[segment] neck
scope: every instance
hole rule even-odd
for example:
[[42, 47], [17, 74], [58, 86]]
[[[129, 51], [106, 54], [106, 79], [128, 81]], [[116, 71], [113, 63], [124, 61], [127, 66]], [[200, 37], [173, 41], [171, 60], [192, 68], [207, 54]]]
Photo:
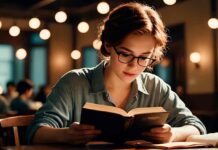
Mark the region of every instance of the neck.
[[28, 101], [28, 97], [24, 94], [20, 95], [20, 98], [26, 101], [27, 99]]
[[126, 83], [118, 78], [114, 73], [110, 67], [110, 65], [108, 64], [105, 69], [104, 76], [104, 82], [107, 90], [115, 90], [119, 89], [118, 90], [122, 89], [125, 90], [130, 89], [131, 85], [131, 83]]

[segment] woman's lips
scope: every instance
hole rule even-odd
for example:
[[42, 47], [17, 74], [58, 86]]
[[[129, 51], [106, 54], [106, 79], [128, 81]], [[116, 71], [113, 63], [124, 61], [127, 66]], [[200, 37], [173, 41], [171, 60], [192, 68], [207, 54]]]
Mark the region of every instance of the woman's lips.
[[123, 72], [126, 76], [130, 76], [131, 77], [136, 76], [136, 74], [125, 72]]

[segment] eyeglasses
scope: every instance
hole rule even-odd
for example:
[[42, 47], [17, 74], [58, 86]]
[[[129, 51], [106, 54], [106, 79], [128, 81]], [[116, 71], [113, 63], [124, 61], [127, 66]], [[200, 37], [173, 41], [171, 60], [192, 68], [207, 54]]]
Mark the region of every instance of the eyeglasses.
[[128, 54], [121, 52], [118, 51], [114, 45], [113, 47], [118, 56], [118, 60], [122, 63], [123, 63], [127, 64], [131, 62], [136, 58], [137, 60], [138, 65], [142, 66], [143, 67], [151, 66], [151, 65], [157, 60], [153, 58], [140, 56], [141, 57], [135, 57], [134, 55], [130, 54]]

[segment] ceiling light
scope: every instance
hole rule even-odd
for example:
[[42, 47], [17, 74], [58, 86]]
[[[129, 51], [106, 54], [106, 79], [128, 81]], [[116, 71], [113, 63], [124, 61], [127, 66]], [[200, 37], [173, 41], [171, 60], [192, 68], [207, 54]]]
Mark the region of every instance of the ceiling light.
[[208, 26], [212, 29], [217, 29], [218, 27], [218, 19], [216, 18], [210, 18], [208, 21]]
[[16, 51], [16, 57], [20, 60], [24, 60], [22, 59], [26, 58], [27, 53], [25, 49], [21, 48]]
[[174, 5], [176, 2], [176, 0], [163, 0], [163, 2], [167, 5]]
[[29, 22], [29, 24], [30, 28], [35, 29], [39, 28], [41, 23], [39, 19], [35, 17], [33, 18], [31, 18]]
[[74, 50], [71, 52], [71, 56], [73, 60], [74, 58], [76, 60], [80, 58], [81, 56], [81, 52], [78, 50]]
[[77, 27], [79, 32], [84, 33], [88, 32], [89, 28], [89, 24], [86, 22], [80, 22]]
[[100, 50], [102, 43], [100, 40], [97, 39], [93, 41], [93, 46], [96, 50]]
[[2, 26], [2, 22], [0, 20], [0, 30]]
[[3, 94], [3, 88], [0, 84], [0, 94]]
[[109, 12], [110, 8], [109, 4], [105, 2], [102, 2], [98, 3], [97, 7], [97, 11], [101, 14], [107, 14]]
[[42, 29], [39, 34], [40, 38], [44, 40], [46, 40], [50, 38], [51, 34], [49, 30], [47, 29]]
[[20, 28], [18, 26], [14, 25], [15, 26], [10, 27], [9, 32], [10, 35], [14, 37], [18, 36], [20, 33]]
[[67, 14], [63, 11], [58, 11], [55, 15], [55, 19], [58, 23], [62, 23], [66, 21], [67, 19]]

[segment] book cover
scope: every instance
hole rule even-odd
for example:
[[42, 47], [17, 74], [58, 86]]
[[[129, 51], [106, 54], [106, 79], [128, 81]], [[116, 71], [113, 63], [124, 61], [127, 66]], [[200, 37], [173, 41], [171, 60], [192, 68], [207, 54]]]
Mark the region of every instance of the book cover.
[[87, 124], [94, 125], [96, 129], [100, 129], [102, 132], [95, 140], [107, 141], [117, 143], [122, 143], [127, 140], [139, 139], [143, 138], [141, 135], [142, 132], [148, 130], [153, 127], [156, 127], [161, 126], [165, 123], [169, 113], [161, 107], [155, 107], [135, 108], [128, 112], [126, 112], [122, 109], [117, 107], [109, 106], [98, 104], [90, 103], [86, 103], [83, 108], [81, 114], [81, 124]]

